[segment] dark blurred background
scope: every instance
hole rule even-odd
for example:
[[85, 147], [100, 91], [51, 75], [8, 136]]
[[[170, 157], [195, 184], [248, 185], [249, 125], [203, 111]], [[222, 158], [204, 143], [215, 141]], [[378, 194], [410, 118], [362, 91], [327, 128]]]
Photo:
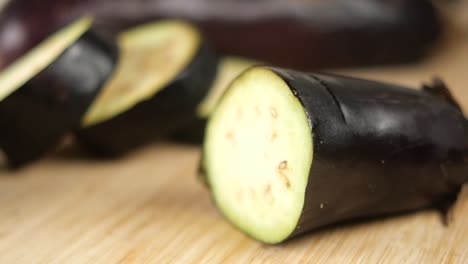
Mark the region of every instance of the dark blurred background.
[[190, 20], [198, 25], [210, 42], [220, 53], [247, 57], [276, 65], [302, 69], [315, 69], [414, 62], [426, 56], [437, 44], [443, 34], [451, 24], [466, 25], [468, 14], [465, 1], [423, 0], [321, 0], [295, 1], [267, 0], [242, 1], [238, 0], [96, 0], [3, 0], [5, 7], [0, 17], [0, 65], [6, 65], [42, 40], [48, 35], [72, 20], [84, 15], [92, 15], [96, 17], [97, 25], [103, 30], [113, 34], [142, 23], [164, 18], [178, 18]]

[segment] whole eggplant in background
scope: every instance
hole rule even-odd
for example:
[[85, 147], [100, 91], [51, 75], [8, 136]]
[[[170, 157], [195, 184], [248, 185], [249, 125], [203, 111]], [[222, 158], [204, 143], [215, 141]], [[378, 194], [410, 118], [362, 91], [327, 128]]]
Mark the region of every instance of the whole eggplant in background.
[[206, 37], [220, 52], [252, 58], [277, 65], [304, 69], [407, 62], [421, 57], [440, 35], [440, 23], [435, 9], [429, 0], [313, 0], [297, 1], [267, 0], [237, 1], [233, 0], [60, 0], [13, 0], [7, 5], [0, 17], [0, 69], [31, 48], [51, 32], [72, 19], [85, 14], [91, 14], [97, 16], [97, 23], [103, 25], [111, 31], [116, 32], [141, 23], [163, 18], [182, 18], [196, 23], [201, 29]]

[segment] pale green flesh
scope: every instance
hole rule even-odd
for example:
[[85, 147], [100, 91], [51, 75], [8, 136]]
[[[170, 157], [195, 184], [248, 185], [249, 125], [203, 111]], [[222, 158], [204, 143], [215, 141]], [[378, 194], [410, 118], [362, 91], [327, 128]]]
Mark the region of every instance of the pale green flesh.
[[217, 205], [228, 220], [249, 235], [262, 242], [273, 244], [282, 242], [295, 230], [303, 208], [305, 192], [313, 155], [311, 129], [305, 112], [301, 103], [293, 94], [288, 86], [278, 75], [266, 68], [256, 67], [245, 72], [231, 84], [209, 121], [204, 148], [204, 160], [207, 178]]
[[0, 101], [3, 100], [48, 66], [62, 54], [64, 50], [70, 46], [84, 34], [90, 27], [92, 23], [92, 19], [88, 18], [83, 18], [70, 25], [54, 34], [42, 42], [25, 55], [17, 60], [3, 71], [0, 74]]
[[90, 126], [110, 119], [130, 109], [139, 103], [151, 98], [177, 77], [189, 64], [196, 55], [201, 42], [199, 32], [190, 24], [175, 20], [170, 20], [144, 25], [123, 33], [119, 36], [118, 41], [120, 52], [120, 59], [114, 74], [105, 86], [103, 90], [86, 114], [82, 122], [83, 127]]
[[254, 61], [246, 59], [235, 57], [223, 57], [218, 65], [217, 76], [209, 92], [203, 101], [199, 105], [197, 109], [197, 113], [198, 117], [203, 118], [209, 117], [219, 100], [230, 83], [244, 71], [250, 67], [258, 63]]

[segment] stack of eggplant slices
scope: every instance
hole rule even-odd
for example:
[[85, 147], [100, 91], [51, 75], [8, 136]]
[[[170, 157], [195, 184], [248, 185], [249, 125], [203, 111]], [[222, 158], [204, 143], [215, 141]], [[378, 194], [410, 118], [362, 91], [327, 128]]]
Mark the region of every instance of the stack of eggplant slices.
[[62, 27], [28, 50], [1, 63], [0, 86], [0, 146], [10, 168], [17, 168], [39, 159], [54, 149], [67, 134], [74, 133], [76, 140], [92, 153], [116, 158], [156, 139], [169, 138], [203, 144], [200, 177], [210, 191], [216, 205], [228, 221], [254, 239], [269, 244], [276, 244], [320, 227], [348, 220], [392, 214], [426, 208], [437, 208], [445, 212], [456, 200], [462, 186], [468, 179], [468, 123], [459, 106], [441, 81], [436, 81], [417, 90], [394, 85], [334, 75], [298, 72], [293, 70], [259, 65], [253, 61], [231, 57], [218, 57], [194, 25], [180, 20], [161, 20], [131, 28], [111, 38], [98, 28], [90, 17], [84, 17]]

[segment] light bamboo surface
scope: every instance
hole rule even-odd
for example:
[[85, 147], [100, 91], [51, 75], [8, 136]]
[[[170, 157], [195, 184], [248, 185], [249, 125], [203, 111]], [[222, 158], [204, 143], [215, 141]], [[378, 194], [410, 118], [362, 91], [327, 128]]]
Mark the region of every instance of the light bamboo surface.
[[[196, 179], [196, 170], [200, 151], [195, 148], [170, 145], [153, 145], [120, 160], [111, 162], [91, 160], [72, 149], [65, 149], [50, 157], [18, 172], [12, 173], [0, 168], [0, 263], [244, 263], [420, 263], [468, 263], [468, 188], [466, 188], [452, 211], [450, 225], [444, 226], [437, 211], [427, 211], [369, 222], [331, 228], [312, 233], [280, 246], [266, 246], [249, 239], [229, 225], [215, 210], [205, 189]], [[431, 58], [415, 65], [369, 69], [345, 70], [349, 74], [408, 85], [417, 86], [423, 81], [429, 81], [433, 73], [445, 79], [464, 108], [468, 111], [468, 33], [461, 40], [445, 42]]]

